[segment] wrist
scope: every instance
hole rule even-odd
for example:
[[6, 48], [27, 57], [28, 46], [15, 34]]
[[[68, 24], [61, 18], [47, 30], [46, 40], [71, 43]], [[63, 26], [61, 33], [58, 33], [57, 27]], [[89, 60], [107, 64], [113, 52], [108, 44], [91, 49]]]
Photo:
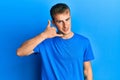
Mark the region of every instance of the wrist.
[[40, 34], [43, 39], [47, 39], [48, 38], [45, 32], [44, 32]]

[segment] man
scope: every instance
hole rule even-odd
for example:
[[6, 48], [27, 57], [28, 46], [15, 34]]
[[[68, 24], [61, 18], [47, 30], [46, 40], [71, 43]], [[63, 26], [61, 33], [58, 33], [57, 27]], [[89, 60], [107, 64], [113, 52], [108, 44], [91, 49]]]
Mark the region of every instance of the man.
[[[51, 8], [50, 12], [52, 19], [52, 25], [53, 23], [56, 27], [56, 28], [50, 25], [51, 23], [49, 20], [48, 23], [46, 30], [40, 34], [33, 38], [27, 41], [17, 50], [17, 54], [18, 56], [22, 56], [29, 55], [33, 53], [39, 53], [41, 57], [42, 62], [41, 67], [41, 76], [40, 74], [41, 80], [85, 80], [92, 80], [92, 70], [90, 60], [94, 59], [94, 58], [90, 44], [88, 39], [78, 34], [72, 32], [71, 29], [71, 22], [70, 9], [66, 4], [62, 3], [58, 3]], [[57, 27], [57, 31], [56, 33], [56, 29]]]

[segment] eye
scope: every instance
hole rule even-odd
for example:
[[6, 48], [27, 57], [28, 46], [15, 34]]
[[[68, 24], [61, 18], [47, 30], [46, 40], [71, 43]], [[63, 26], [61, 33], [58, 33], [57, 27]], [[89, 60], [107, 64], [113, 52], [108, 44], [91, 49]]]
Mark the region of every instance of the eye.
[[58, 23], [61, 23], [63, 21], [58, 21]]
[[55, 21], [58, 23], [62, 23], [62, 21]]

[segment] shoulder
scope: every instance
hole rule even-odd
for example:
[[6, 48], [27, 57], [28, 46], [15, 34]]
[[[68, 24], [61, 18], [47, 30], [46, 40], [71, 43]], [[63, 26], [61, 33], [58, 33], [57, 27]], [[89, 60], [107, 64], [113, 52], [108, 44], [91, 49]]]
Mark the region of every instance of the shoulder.
[[74, 33], [75, 38], [76, 38], [82, 41], [89, 42], [89, 39], [86, 37], [80, 34]]
[[43, 41], [44, 45], [46, 42], [46, 44], [50, 43], [53, 39], [54, 38], [49, 38]]

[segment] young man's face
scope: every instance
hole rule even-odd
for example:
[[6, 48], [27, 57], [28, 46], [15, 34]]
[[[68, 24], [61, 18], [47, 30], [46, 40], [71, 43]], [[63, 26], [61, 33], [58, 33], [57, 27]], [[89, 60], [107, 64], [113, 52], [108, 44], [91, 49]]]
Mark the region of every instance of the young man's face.
[[63, 13], [54, 15], [54, 18], [53, 23], [57, 26], [58, 32], [64, 34], [62, 35], [66, 35], [70, 33], [71, 33], [71, 19], [69, 10], [67, 10]]

